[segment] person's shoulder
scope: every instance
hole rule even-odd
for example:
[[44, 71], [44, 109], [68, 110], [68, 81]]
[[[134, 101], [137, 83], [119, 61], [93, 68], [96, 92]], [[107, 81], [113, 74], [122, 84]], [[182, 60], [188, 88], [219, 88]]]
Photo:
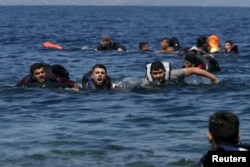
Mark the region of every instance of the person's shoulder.
[[207, 153], [205, 154], [200, 158], [198, 167], [206, 167], [207, 165], [207, 160], [208, 154]]
[[125, 51], [127, 50], [125, 46], [117, 43], [116, 42], [112, 42], [112, 46], [114, 50]]
[[149, 85], [149, 81], [147, 77], [146, 76], [142, 79], [142, 83], [141, 86], [143, 87]]
[[206, 70], [195, 67], [189, 67], [187, 68], [183, 68], [179, 70], [182, 70], [185, 74], [185, 76], [189, 76], [190, 75], [199, 73], [203, 71], [207, 71]]
[[149, 52], [153, 53], [154, 51], [149, 49], [147, 50], [141, 50], [141, 52], [145, 52], [143, 53]]
[[174, 52], [174, 48], [172, 46], [168, 46], [166, 51], [169, 53], [170, 53]]
[[188, 68], [180, 68], [176, 69], [172, 69], [171, 72], [172, 73], [179, 73], [186, 72], [184, 71]]
[[185, 48], [181, 48], [178, 52], [178, 56], [182, 57], [186, 57], [185, 56], [189, 51], [191, 48], [192, 47], [183, 47]]
[[196, 47], [198, 46], [191, 46], [193, 47], [189, 48], [189, 51], [197, 51], [200, 50]]
[[97, 45], [94, 49], [94, 50], [99, 51], [104, 50], [104, 47], [101, 45]]
[[237, 145], [222, 145], [216, 148], [216, 151], [250, 151], [250, 145], [248, 144], [239, 144]]
[[87, 85], [89, 78], [91, 75], [92, 71], [88, 71], [87, 73], [83, 74], [82, 79], [82, 87], [85, 87]]
[[229, 53], [238, 54], [239, 53], [238, 46], [237, 45], [233, 45]]
[[155, 53], [168, 53], [167, 50], [161, 50], [163, 49], [155, 51]]
[[172, 69], [170, 72], [170, 79], [172, 80], [173, 79], [177, 79], [181, 80], [185, 78], [183, 77], [185, 77], [187, 72], [186, 73], [186, 68], [180, 68], [176, 69]]
[[17, 83], [17, 86], [24, 86], [28, 84], [29, 83], [33, 82], [33, 79], [31, 74], [26, 75], [23, 79], [22, 77], [22, 80]]

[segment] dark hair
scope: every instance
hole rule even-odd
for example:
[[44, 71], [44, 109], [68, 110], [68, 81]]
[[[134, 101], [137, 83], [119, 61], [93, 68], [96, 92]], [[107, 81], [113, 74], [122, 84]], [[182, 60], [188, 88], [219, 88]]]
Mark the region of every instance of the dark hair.
[[39, 69], [43, 67], [43, 68], [47, 65], [44, 63], [35, 63], [31, 65], [30, 70], [30, 74], [33, 75], [34, 70]]
[[165, 68], [162, 62], [160, 61], [155, 61], [151, 64], [150, 68], [150, 72], [152, 72], [154, 70], [158, 70], [163, 69], [165, 72]]
[[141, 42], [140, 41], [139, 46], [140, 51], [144, 46], [150, 44], [147, 42]]
[[197, 47], [203, 47], [203, 45], [207, 44], [207, 37], [205, 36], [199, 36], [197, 40]]
[[193, 65], [198, 66], [199, 62], [199, 61], [195, 52], [191, 51], [188, 51], [185, 55], [185, 60], [191, 63], [191, 64], [195, 64]]
[[209, 124], [209, 131], [211, 134], [215, 143], [218, 145], [225, 144], [238, 144], [239, 126], [239, 120], [237, 116], [231, 112], [227, 111], [217, 111], [219, 112], [215, 112], [211, 117], [210, 115]]
[[232, 40], [226, 40], [225, 43], [229, 43], [230, 45], [234, 45], [233, 44]]
[[104, 69], [107, 74], [107, 70], [105, 66], [106, 65], [100, 64], [95, 64], [92, 68], [92, 70], [93, 72], [95, 68], [100, 68]]
[[64, 78], [69, 79], [70, 79], [69, 74], [69, 73], [66, 68], [59, 64], [53, 64], [55, 65], [51, 65], [50, 68], [50, 69], [52, 73]]
[[[91, 75], [93, 72], [95, 68], [100, 68], [104, 69], [107, 74], [107, 70], [106, 67], [102, 64], [96, 64], [92, 67], [92, 71], [90, 71], [83, 75], [82, 80], [82, 84], [83, 88], [88, 88], [85, 86], [87, 86], [86, 84], [88, 83], [88, 79]], [[111, 78], [107, 75], [106, 76], [106, 80], [103, 85], [104, 88], [111, 89], [112, 87], [112, 82]]]
[[164, 41], [164, 40], [168, 43], [170, 44], [171, 43], [171, 39], [167, 38], [163, 38], [162, 41]]

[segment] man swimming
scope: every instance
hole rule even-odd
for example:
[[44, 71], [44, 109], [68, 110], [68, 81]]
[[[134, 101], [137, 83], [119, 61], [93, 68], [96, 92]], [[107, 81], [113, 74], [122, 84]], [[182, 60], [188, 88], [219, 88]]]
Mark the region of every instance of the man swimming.
[[168, 72], [161, 61], [154, 61], [150, 66], [150, 71], [148, 75], [147, 74], [143, 81], [143, 86], [148, 85], [152, 84], [151, 83], [159, 85], [163, 85], [169, 82], [170, 81], [184, 82], [184, 78], [186, 77], [194, 74], [206, 77], [210, 79], [213, 84], [217, 84], [219, 81], [215, 75], [204, 70], [200, 69], [196, 67], [192, 67], [186, 68], [176, 69], [170, 70], [170, 68], [169, 67]]

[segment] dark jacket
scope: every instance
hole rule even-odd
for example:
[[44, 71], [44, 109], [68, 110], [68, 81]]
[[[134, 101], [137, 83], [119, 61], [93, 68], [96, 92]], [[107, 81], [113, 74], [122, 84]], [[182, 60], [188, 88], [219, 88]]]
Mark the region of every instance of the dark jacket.
[[199, 162], [199, 167], [210, 167], [209, 165], [210, 153], [214, 152], [213, 151], [217, 152], [226, 151], [250, 151], [250, 145], [240, 144], [238, 145], [224, 145], [214, 148], [213, 148], [207, 153], [203, 156], [202, 157]]
[[126, 47], [118, 44], [114, 42], [111, 42], [109, 46], [109, 47], [104, 46], [102, 45], [98, 45], [95, 49], [95, 50], [102, 51], [117, 50], [120, 48], [124, 51], [126, 51]]
[[[84, 89], [93, 90], [93, 82], [91, 76], [92, 71], [91, 71], [87, 72], [87, 73], [83, 75], [82, 80], [82, 88]], [[107, 90], [112, 89], [112, 82], [110, 77], [108, 75], [106, 79], [106, 80], [102, 86], [102, 87], [103, 90]]]
[[20, 81], [17, 84], [17, 86], [21, 86], [36, 87], [67, 87], [71, 88], [74, 87], [74, 81], [70, 80], [68, 71], [62, 66], [60, 65], [52, 65], [44, 64], [44, 66], [46, 74], [46, 78], [44, 83], [40, 83], [31, 76], [33, 75], [30, 74], [26, 76]]

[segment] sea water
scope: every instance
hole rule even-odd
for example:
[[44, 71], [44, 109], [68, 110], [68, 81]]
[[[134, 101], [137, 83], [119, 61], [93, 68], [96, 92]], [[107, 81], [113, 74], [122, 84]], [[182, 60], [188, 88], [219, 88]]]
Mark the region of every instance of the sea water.
[[[0, 124], [0, 166], [10, 167], [15, 166], [35, 167], [50, 166], [58, 167], [72, 166], [111, 167], [115, 166], [130, 167], [196, 166], [200, 158], [210, 147], [206, 137], [209, 116], [216, 111], [223, 110], [231, 111], [238, 115], [241, 122], [241, 139], [245, 144], [250, 142], [249, 126], [250, 70], [250, 46], [249, 42], [250, 30], [250, 8], [188, 7], [120, 7], [70, 6], [1, 6], [0, 11], [0, 48], [1, 64], [0, 105], [1, 109]], [[140, 87], [141, 81], [145, 74], [146, 64], [156, 60], [167, 61], [171, 63], [174, 68], [181, 68], [184, 59], [176, 53], [170, 54], [157, 54], [153, 52], [143, 53], [138, 51], [139, 42], [146, 41], [150, 43], [150, 49], [154, 51], [160, 49], [160, 42], [162, 38], [176, 36], [183, 47], [195, 45], [199, 35], [206, 35], [217, 34], [223, 49], [224, 40], [231, 39], [239, 46], [240, 55], [228, 55], [220, 54], [214, 55], [220, 64], [221, 71], [214, 74], [220, 79], [219, 84], [215, 85], [210, 84], [209, 80], [195, 76], [187, 79], [187, 84], [147, 90]], [[61, 64], [69, 70], [71, 79], [80, 83], [84, 73], [88, 72], [97, 63], [102, 63], [107, 67], [108, 73], [116, 84], [125, 89], [121, 91], [76, 91], [69, 89], [50, 89], [15, 87], [16, 83], [29, 73], [30, 65], [36, 62], [43, 62], [51, 64]], [[127, 47], [128, 52], [97, 52], [92, 49], [99, 44], [103, 34], [108, 34], [117, 42]], [[64, 46], [63, 50], [44, 49], [42, 43], [46, 41], [54, 42]]]

